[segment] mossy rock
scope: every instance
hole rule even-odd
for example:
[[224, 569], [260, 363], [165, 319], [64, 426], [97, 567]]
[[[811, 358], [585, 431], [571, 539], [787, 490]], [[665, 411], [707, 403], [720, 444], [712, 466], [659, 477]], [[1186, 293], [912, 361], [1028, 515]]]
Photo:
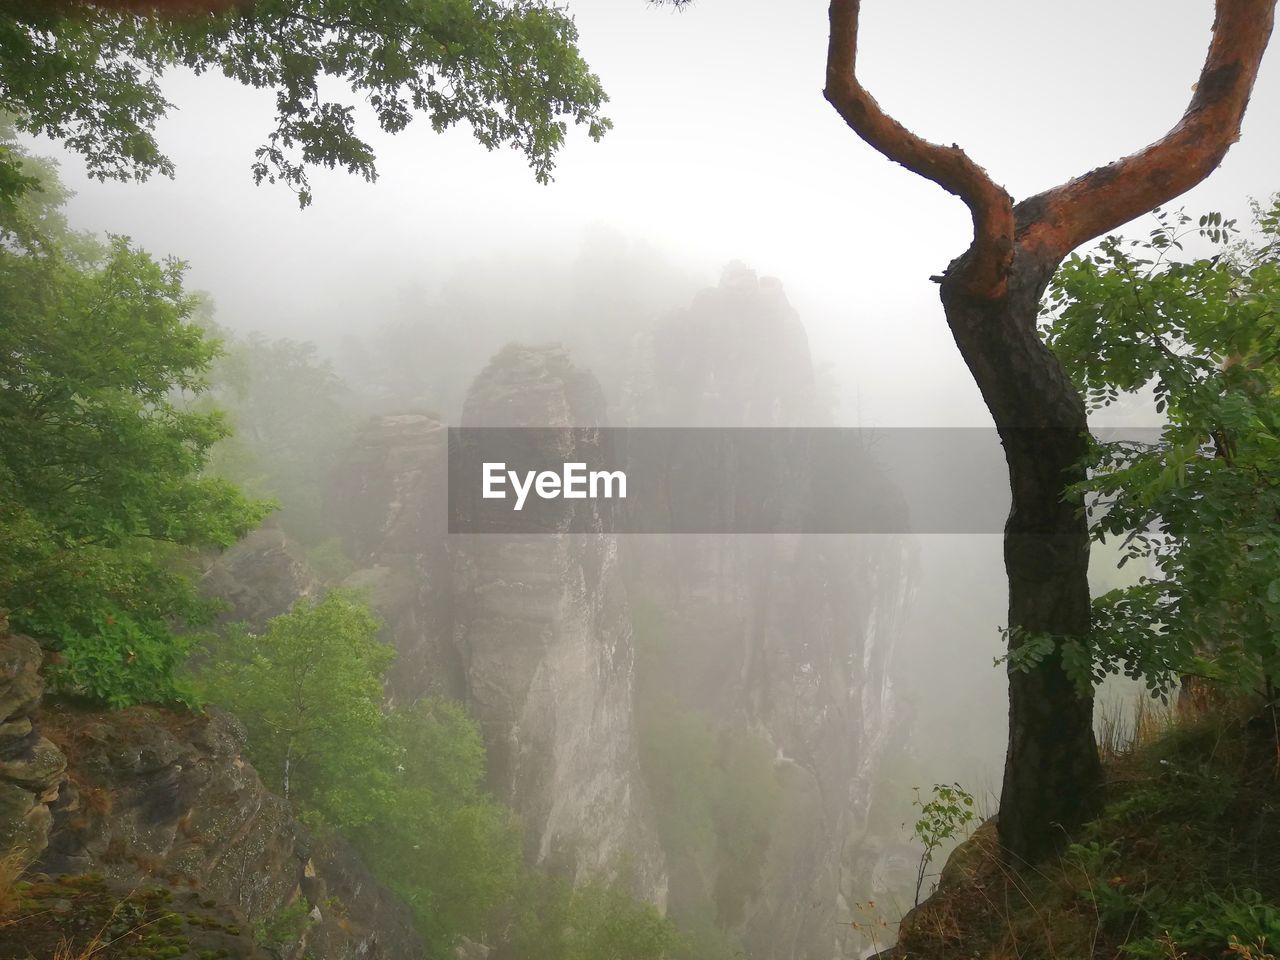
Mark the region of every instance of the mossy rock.
[[240, 919], [232, 910], [213, 904], [192, 891], [176, 891], [162, 884], [131, 887], [107, 881], [99, 875], [37, 876], [19, 882], [13, 887], [9, 913], [0, 924], [0, 960], [42, 960], [59, 955], [74, 958], [91, 955], [96, 960], [271, 960], [248, 935], [241, 932]]

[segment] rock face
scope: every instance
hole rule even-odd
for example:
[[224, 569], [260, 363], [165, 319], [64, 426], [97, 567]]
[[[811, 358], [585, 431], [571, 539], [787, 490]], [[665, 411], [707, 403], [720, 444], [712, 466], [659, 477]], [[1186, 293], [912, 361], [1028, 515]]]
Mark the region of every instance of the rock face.
[[[624, 863], [639, 895], [664, 905], [667, 881], [638, 770], [633, 709], [634, 658], [630, 617], [620, 573], [616, 538], [599, 532], [599, 517], [578, 513], [598, 510], [559, 501], [565, 514], [559, 529], [597, 532], [529, 536], [485, 535], [462, 538], [455, 559], [458, 642], [467, 664], [468, 700], [486, 735], [494, 783], [529, 825], [534, 858], [575, 877], [616, 874]], [[573, 366], [559, 347], [536, 349], [512, 346], [501, 351], [474, 382], [463, 409], [463, 427], [590, 427], [603, 425], [605, 400], [595, 378]], [[566, 462], [579, 458], [573, 449], [556, 449]], [[562, 442], [572, 448], [574, 437], [566, 432]]]
[[358, 957], [394, 960], [423, 954], [407, 908], [368, 874], [353, 853], [340, 843], [319, 840], [294, 819], [287, 802], [265, 789], [256, 772], [241, 756], [244, 734], [238, 722], [227, 713], [181, 714], [155, 708], [136, 707], [117, 712], [83, 712], [62, 708], [47, 717], [49, 735], [70, 759], [69, 777], [53, 805], [53, 829], [38, 868], [55, 875], [100, 874], [109, 880], [127, 883], [157, 880], [178, 888], [191, 887], [238, 910], [251, 925], [266, 920], [304, 895], [319, 917], [306, 933], [305, 952], [319, 960], [345, 960]]
[[[771, 960], [827, 960], [860, 952], [848, 933], [853, 903], [868, 891], [864, 837], [877, 765], [889, 745], [894, 713], [888, 666], [911, 589], [911, 559], [899, 543], [871, 537], [612, 537], [584, 507], [556, 500], [562, 534], [446, 536], [446, 428], [433, 416], [383, 417], [366, 425], [334, 474], [330, 514], [342, 528], [347, 551], [362, 568], [350, 581], [370, 588], [400, 655], [388, 692], [403, 701], [439, 692], [464, 701], [485, 732], [492, 788], [524, 819], [530, 860], [569, 876], [626, 875], [640, 895], [668, 906], [677, 919], [704, 922], [709, 903], [715, 924], [741, 940], [748, 955]], [[613, 391], [615, 419], [633, 426], [825, 426], [805, 330], [778, 283], [732, 267], [721, 282], [635, 344], [629, 381]], [[772, 805], [767, 835], [750, 841], [762, 853], [714, 861], [687, 851], [657, 811], [639, 766], [639, 715], [669, 703], [713, 729], [720, 743], [747, 744], [752, 757], [763, 754]], [[510, 347], [500, 351], [474, 381], [462, 411], [467, 427], [589, 427], [606, 422], [602, 389], [558, 347]], [[869, 470], [866, 495], [882, 510], [899, 509]], [[641, 652], [646, 666], [638, 672], [636, 622], [657, 622]], [[564, 432], [555, 458], [573, 461], [579, 436]]]
[[201, 594], [226, 600], [231, 606], [221, 617], [222, 622], [245, 622], [251, 630], [260, 631], [270, 618], [288, 611], [294, 602], [303, 597], [315, 597], [321, 592], [320, 584], [298, 549], [281, 530], [265, 527], [256, 530], [216, 559], [205, 573], [200, 584]]
[[397, 649], [396, 663], [387, 682], [390, 702], [411, 702], [425, 695], [442, 695], [464, 700], [466, 692], [465, 670], [453, 638], [454, 625], [452, 560], [446, 542], [447, 427], [432, 415], [383, 416], [366, 424], [335, 468], [330, 486], [329, 510], [349, 555], [360, 568], [343, 585], [365, 589], [386, 625], [385, 636]]
[[[728, 737], [763, 739], [773, 755], [779, 795], [765, 857], [743, 903], [718, 907], [718, 923], [740, 935], [749, 956], [782, 960], [821, 960], [856, 953], [842, 938], [864, 879], [851, 873], [871, 802], [871, 782], [894, 723], [888, 665], [910, 595], [910, 560], [900, 544], [879, 537], [781, 536], [643, 537], [625, 542], [628, 588], [634, 600], [659, 613], [663, 653], [645, 670], [645, 684], [706, 716]], [[689, 310], [668, 318], [641, 346], [635, 376], [628, 391], [628, 421], [638, 426], [768, 427], [823, 426], [805, 332], [777, 283], [731, 266], [719, 287], [700, 293]], [[679, 870], [679, 851], [667, 850], [685, 886], [703, 883], [709, 896], [731, 866], [701, 863]], [[883, 497], [882, 510], [897, 509], [889, 491], [863, 489], [859, 495]], [[813, 497], [809, 485], [798, 485], [804, 493], [779, 492], [779, 496]]]
[[806, 329], [775, 278], [761, 277], [737, 262], [725, 269], [719, 286], [699, 291], [690, 307], [668, 317], [639, 341], [624, 389], [622, 413], [629, 425], [687, 427], [822, 426]]
[[[391, 697], [406, 701], [441, 693], [463, 701], [481, 726], [486, 743], [492, 789], [521, 815], [531, 861], [573, 878], [624, 876], [638, 895], [662, 905], [666, 897], [665, 871], [638, 772], [632, 705], [633, 659], [629, 613], [619, 573], [616, 539], [596, 532], [540, 536], [491, 535], [445, 539], [446, 429], [427, 415], [376, 419], [363, 430], [335, 474], [331, 513], [341, 525], [347, 550], [363, 567], [349, 582], [369, 586], [399, 654], [390, 685]], [[463, 414], [464, 426], [591, 426], [601, 423], [605, 408], [600, 388], [589, 374], [573, 367], [562, 349], [513, 347], [503, 349], [473, 383]], [[592, 517], [570, 518], [564, 528], [599, 530]]]
[[44, 654], [31, 638], [10, 634], [0, 619], [0, 855], [16, 855], [22, 862], [30, 862], [40, 855], [47, 845], [51, 820], [49, 805], [57, 796], [66, 766], [65, 758], [53, 743], [44, 737], [35, 721], [43, 690], [43, 681], [39, 673]]

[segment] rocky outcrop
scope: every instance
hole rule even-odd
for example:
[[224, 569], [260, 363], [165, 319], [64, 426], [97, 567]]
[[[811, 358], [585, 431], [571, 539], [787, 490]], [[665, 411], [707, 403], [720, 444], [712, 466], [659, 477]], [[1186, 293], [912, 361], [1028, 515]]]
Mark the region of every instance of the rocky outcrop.
[[[646, 660], [645, 684], [683, 707], [710, 716], [725, 737], [764, 740], [773, 754], [779, 797], [760, 873], [748, 883], [746, 903], [719, 910], [718, 923], [740, 935], [749, 956], [779, 960], [823, 960], [856, 952], [846, 938], [854, 901], [868, 894], [858, 855], [871, 803], [873, 779], [893, 729], [894, 709], [889, 677], [890, 660], [911, 591], [911, 560], [900, 542], [883, 538], [779, 535], [644, 537], [625, 542], [627, 581], [633, 600], [660, 613], [661, 652]], [[804, 329], [777, 282], [732, 265], [718, 287], [700, 293], [689, 309], [671, 316], [641, 343], [628, 398], [628, 421], [637, 426], [760, 427], [824, 426]], [[807, 482], [773, 493], [806, 512], [823, 507], [815, 496], [850, 496], [849, 489], [826, 491]], [[870, 467], [856, 489], [884, 512], [901, 508]], [[684, 870], [714, 891], [718, 871], [737, 866], [697, 863]], [[723, 503], [735, 503], [734, 490], [722, 490]], [[804, 476], [807, 464], [794, 463], [795, 475]]]
[[17, 909], [0, 924], [0, 959], [29, 960], [36, 958], [166, 958], [170, 960], [276, 960], [259, 946], [243, 917], [194, 890], [181, 890], [153, 881], [142, 885], [114, 883], [94, 874], [18, 881], [10, 895]]
[[380, 885], [340, 841], [318, 838], [294, 819], [288, 802], [266, 790], [254, 769], [242, 758], [244, 731], [232, 716], [215, 710], [204, 716], [136, 706], [120, 712], [87, 712], [61, 708], [47, 717], [48, 734], [69, 759], [69, 777], [54, 803], [50, 841], [37, 866], [52, 875], [100, 874], [108, 880], [127, 884], [158, 881], [176, 888], [197, 888], [206, 896], [236, 908], [250, 925], [265, 922], [304, 897], [313, 910], [304, 951], [318, 960], [361, 958], [396, 960], [423, 954], [407, 907]]
[[[638, 773], [632, 700], [633, 654], [629, 612], [619, 573], [616, 539], [600, 533], [599, 517], [566, 515], [563, 528], [581, 531], [571, 535], [524, 536], [492, 535], [446, 539], [446, 428], [434, 417], [418, 415], [378, 418], [363, 429], [334, 474], [330, 513], [342, 527], [346, 551], [363, 567], [348, 582], [368, 587], [399, 655], [388, 686], [392, 699], [408, 701], [439, 693], [464, 701], [485, 735], [492, 790], [521, 815], [531, 861], [574, 878], [625, 876], [637, 894], [658, 904], [665, 902], [666, 874]], [[475, 380], [462, 415], [464, 426], [588, 427], [602, 422], [605, 402], [591, 374], [574, 367], [562, 349], [511, 346], [501, 351]]]
[[[447, 428], [431, 415], [377, 418], [363, 429], [335, 472], [329, 513], [342, 526], [346, 550], [362, 568], [349, 582], [369, 587], [399, 654], [388, 693], [404, 701], [439, 692], [463, 700], [484, 731], [493, 790], [522, 815], [531, 860], [573, 877], [627, 873], [640, 894], [661, 903], [671, 880], [671, 911], [719, 909], [718, 924], [742, 940], [748, 955], [775, 960], [821, 960], [858, 951], [849, 937], [852, 903], [869, 894], [864, 841], [876, 767], [889, 746], [895, 713], [888, 666], [911, 589], [911, 559], [900, 544], [881, 538], [775, 536], [618, 538], [606, 534], [598, 503], [554, 502], [556, 534], [445, 536]], [[804, 328], [778, 283], [734, 266], [720, 283], [637, 341], [628, 382], [614, 391], [617, 414], [628, 426], [826, 426]], [[645, 649], [649, 707], [669, 701], [708, 720], [723, 740], [764, 746], [778, 792], [762, 856], [696, 863], [675, 839], [661, 850], [645, 780], [638, 772], [635, 621], [639, 615], [660, 623], [653, 649]], [[461, 414], [463, 426], [564, 428], [604, 425], [605, 405], [599, 385], [558, 347], [511, 346], [499, 352], [474, 381]], [[900, 509], [870, 466], [858, 492], [880, 512]], [[555, 443], [555, 460], [579, 460], [581, 435], [566, 431], [532, 441]], [[822, 510], [818, 497], [848, 494], [801, 484], [804, 510]]]
[[39, 671], [43, 658], [42, 650], [30, 637], [8, 634], [5, 623], [0, 619], [0, 856], [13, 857], [24, 864], [37, 858], [47, 846], [51, 820], [49, 805], [57, 796], [66, 766], [65, 756], [42, 734], [36, 718], [44, 687]]
[[321, 584], [310, 568], [298, 547], [291, 542], [283, 531], [275, 528], [264, 527], [254, 531], [214, 560], [201, 579], [200, 590], [204, 596], [225, 601], [229, 606], [219, 619], [225, 623], [244, 622], [251, 630], [261, 631], [270, 618], [288, 611], [295, 601], [304, 597], [316, 597], [321, 591]]
[[[129, 920], [118, 932], [122, 941], [155, 952], [137, 955], [266, 957], [252, 942], [251, 926], [304, 896], [320, 910], [307, 931], [307, 948], [316, 959], [397, 958], [422, 950], [406, 909], [376, 884], [353, 855], [332, 843], [317, 842], [294, 819], [286, 802], [268, 792], [242, 757], [243, 731], [230, 715], [179, 714], [145, 707], [110, 713], [84, 712], [62, 703], [43, 705], [42, 651], [32, 639], [0, 632], [0, 868], [7, 882], [26, 868], [48, 875], [19, 883], [8, 895], [31, 908], [19, 920], [0, 924], [0, 956], [53, 956], [53, 945], [87, 941], [114, 922]], [[133, 931], [155, 912], [154, 926], [143, 937]], [[48, 955], [31, 952], [47, 938], [51, 947]], [[361, 917], [361, 924], [347, 922], [346, 913]]]
[[[527, 823], [533, 858], [572, 876], [616, 875], [625, 864], [638, 894], [658, 904], [665, 903], [665, 871], [638, 770], [633, 707], [634, 658], [630, 616], [619, 567], [616, 538], [603, 532], [598, 503], [561, 500], [554, 508], [564, 513], [554, 528], [579, 532], [527, 536], [496, 534], [461, 538], [455, 557], [456, 637], [465, 661], [469, 704], [485, 732], [494, 784]], [[463, 427], [590, 427], [603, 425], [605, 400], [593, 377], [572, 365], [563, 349], [511, 346], [500, 352], [473, 383], [462, 413]], [[567, 431], [539, 436], [556, 446], [555, 456], [569, 462], [584, 456], [572, 448], [581, 439]]]
[[329, 488], [328, 509], [347, 552], [359, 568], [343, 585], [365, 590], [385, 623], [384, 637], [396, 647], [397, 657], [386, 686], [390, 702], [411, 702], [427, 694], [463, 699], [466, 693], [465, 672], [453, 639], [453, 571], [446, 539], [447, 427], [435, 417], [423, 414], [378, 417], [364, 425], [334, 470]]
[[639, 340], [625, 385], [621, 414], [629, 425], [687, 427], [823, 426], [806, 329], [776, 277], [758, 277], [755, 272], [736, 262], [726, 267], [718, 286], [699, 291], [688, 308], [672, 313]]

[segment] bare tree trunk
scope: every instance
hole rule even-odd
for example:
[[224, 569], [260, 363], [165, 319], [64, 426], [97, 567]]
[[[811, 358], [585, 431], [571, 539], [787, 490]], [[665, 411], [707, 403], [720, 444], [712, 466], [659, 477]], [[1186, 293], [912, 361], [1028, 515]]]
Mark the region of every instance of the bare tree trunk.
[[1031, 670], [1009, 665], [1010, 716], [1008, 747], [998, 823], [1003, 845], [1018, 858], [1033, 862], [1051, 853], [1056, 842], [1091, 816], [1100, 803], [1101, 769], [1092, 727], [1093, 696], [1069, 678], [1061, 660], [1061, 642], [1069, 637], [1087, 642], [1090, 627], [1089, 534], [1083, 511], [1063, 498], [1065, 487], [1083, 478], [1088, 428], [1084, 402], [1057, 360], [1036, 334], [1039, 302], [1054, 266], [1016, 257], [1004, 297], [974, 297], [950, 278], [963, 275], [963, 257], [943, 279], [942, 298], [950, 328], [993, 416], [1005, 450], [1013, 499], [1003, 538], [1009, 590], [1008, 622], [1011, 652], [1030, 635], [1052, 635], [1055, 650]]

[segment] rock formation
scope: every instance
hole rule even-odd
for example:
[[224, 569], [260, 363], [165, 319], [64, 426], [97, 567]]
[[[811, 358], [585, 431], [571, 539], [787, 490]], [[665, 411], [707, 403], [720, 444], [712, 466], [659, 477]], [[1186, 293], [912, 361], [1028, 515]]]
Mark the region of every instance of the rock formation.
[[[152, 909], [196, 919], [179, 930], [162, 923], [173, 942], [150, 944], [166, 956], [205, 956], [224, 948], [246, 958], [261, 956], [246, 933], [228, 932], [235, 923], [248, 929], [303, 897], [315, 908], [305, 939], [305, 954], [318, 960], [398, 960], [423, 953], [408, 909], [370, 875], [353, 852], [338, 840], [316, 838], [294, 818], [289, 803], [268, 791], [242, 755], [244, 731], [231, 715], [212, 710], [208, 715], [139, 707], [113, 712], [85, 711], [65, 703], [43, 708], [42, 651], [34, 641], [0, 628], [0, 857], [7, 877], [26, 865], [53, 878], [22, 884], [15, 896], [47, 911], [109, 916], [127, 900], [129, 917]], [[59, 924], [0, 925], [0, 952], [8, 942], [34, 944], [59, 933]]]
[[[780, 793], [766, 855], [747, 891], [727, 909], [721, 896], [718, 921], [741, 936], [750, 956], [780, 960], [822, 960], [843, 954], [842, 937], [863, 878], [850, 874], [871, 801], [871, 782], [894, 722], [888, 665], [910, 593], [910, 559], [900, 543], [882, 538], [780, 535], [644, 537], [623, 544], [632, 598], [660, 612], [663, 653], [645, 678], [684, 707], [709, 715], [727, 737], [763, 739], [773, 754]], [[777, 282], [733, 265], [717, 288], [700, 293], [690, 308], [668, 318], [640, 344], [635, 376], [627, 389], [628, 421], [637, 426], [762, 427], [823, 426], [805, 331]], [[871, 471], [858, 495], [879, 498], [878, 510], [900, 509]], [[798, 492], [779, 491], [777, 496], [808, 498], [798, 507], [821, 508], [810, 485], [797, 485]], [[714, 889], [716, 864], [688, 868]]]
[[5, 620], [0, 617], [0, 856], [13, 856], [23, 863], [29, 863], [41, 854], [47, 846], [51, 820], [49, 805], [57, 796], [66, 765], [66, 759], [53, 743], [44, 737], [37, 722], [37, 712], [45, 686], [39, 672], [43, 658], [41, 648], [28, 637], [9, 634]]
[[386, 626], [385, 637], [396, 647], [397, 657], [387, 683], [391, 702], [410, 702], [429, 694], [464, 700], [467, 691], [464, 670], [453, 636], [453, 571], [446, 538], [447, 427], [432, 415], [417, 414], [380, 417], [366, 424], [337, 464], [331, 479], [328, 510], [348, 554], [359, 568], [344, 585], [366, 590]]
[[[375, 419], [360, 434], [335, 474], [331, 513], [342, 528], [348, 552], [364, 567], [349, 582], [369, 586], [399, 654], [390, 685], [393, 698], [408, 700], [439, 692], [464, 701], [485, 735], [492, 789], [522, 816], [530, 860], [573, 878], [624, 876], [637, 894], [660, 905], [665, 900], [666, 876], [638, 773], [632, 709], [633, 660], [629, 612], [619, 574], [616, 539], [597, 532], [539, 536], [486, 535], [445, 540], [445, 428], [431, 416], [403, 416]], [[464, 426], [591, 426], [601, 423], [605, 405], [595, 378], [573, 366], [562, 349], [513, 347], [503, 349], [475, 380], [462, 413]], [[564, 529], [599, 530], [593, 518], [568, 518]]]
[[219, 617], [222, 623], [245, 622], [251, 630], [260, 631], [271, 617], [287, 612], [295, 601], [303, 597], [316, 597], [322, 588], [298, 547], [292, 543], [283, 531], [272, 527], [264, 527], [254, 531], [213, 561], [201, 579], [200, 590], [204, 596], [226, 601], [230, 607]]
[[[619, 538], [605, 534], [598, 504], [555, 502], [557, 534], [446, 536], [446, 428], [431, 415], [381, 417], [365, 426], [335, 472], [328, 509], [361, 569], [349, 581], [369, 588], [400, 654], [388, 694], [403, 701], [439, 692], [464, 701], [484, 730], [493, 789], [523, 817], [531, 860], [574, 878], [625, 873], [639, 894], [662, 904], [669, 884], [674, 916], [712, 904], [719, 927], [742, 939], [749, 955], [772, 960], [825, 960], [857, 950], [845, 937], [854, 899], [867, 891], [860, 858], [874, 776], [893, 729], [889, 663], [910, 591], [911, 559], [900, 543], [882, 538], [772, 536]], [[614, 410], [628, 426], [824, 426], [805, 329], [777, 283], [735, 266], [720, 283], [637, 341], [627, 383], [613, 386]], [[662, 850], [644, 777], [639, 776], [636, 611], [656, 611], [663, 652], [646, 651], [647, 682], [678, 707], [706, 719], [724, 741], [765, 745], [777, 796], [771, 826], [749, 871], [736, 862], [694, 863], [672, 838]], [[474, 381], [461, 414], [463, 427], [564, 427], [603, 426], [606, 408], [600, 386], [559, 348], [510, 346], [499, 352]], [[901, 509], [869, 466], [861, 494], [883, 511]], [[822, 496], [844, 496], [848, 491], [805, 488], [797, 507], [820, 511]], [[556, 459], [572, 460], [580, 438], [566, 431], [554, 438]], [[648, 690], [647, 709], [661, 699]]]
[[242, 757], [244, 731], [231, 715], [215, 710], [204, 716], [139, 706], [116, 712], [85, 712], [63, 706], [45, 718], [49, 735], [70, 759], [69, 775], [54, 803], [50, 843], [36, 866], [52, 875], [101, 875], [110, 881], [128, 884], [159, 881], [175, 888], [198, 888], [204, 895], [236, 909], [250, 925], [261, 922], [304, 897], [313, 908], [313, 922], [306, 934], [305, 953], [319, 960], [398, 960], [423, 954], [409, 910], [369, 874], [351, 850], [338, 840], [316, 838], [294, 818], [288, 803], [265, 788], [254, 769]]
[[[469, 702], [486, 735], [495, 784], [530, 826], [535, 859], [578, 877], [616, 874], [624, 863], [639, 895], [664, 904], [667, 880], [638, 771], [633, 710], [634, 661], [630, 615], [620, 574], [616, 537], [600, 532], [599, 504], [561, 500], [554, 508], [564, 513], [560, 529], [580, 532], [524, 536], [491, 534], [462, 537], [456, 552], [457, 637], [467, 664]], [[595, 427], [603, 424], [605, 408], [601, 388], [589, 374], [573, 366], [562, 349], [511, 346], [500, 352], [473, 383], [462, 413], [463, 427]], [[583, 456], [570, 448], [576, 441], [567, 431], [546, 441], [568, 445], [555, 454], [569, 462]]]

